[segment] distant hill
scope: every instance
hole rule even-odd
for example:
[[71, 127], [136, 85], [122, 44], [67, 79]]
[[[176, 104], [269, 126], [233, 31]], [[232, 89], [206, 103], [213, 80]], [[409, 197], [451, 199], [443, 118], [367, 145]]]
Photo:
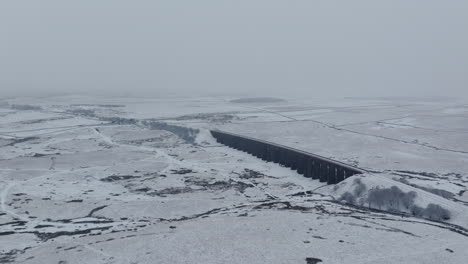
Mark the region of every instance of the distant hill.
[[236, 103], [273, 103], [286, 102], [286, 100], [278, 98], [268, 97], [256, 97], [252, 98], [241, 98], [232, 100], [229, 102]]

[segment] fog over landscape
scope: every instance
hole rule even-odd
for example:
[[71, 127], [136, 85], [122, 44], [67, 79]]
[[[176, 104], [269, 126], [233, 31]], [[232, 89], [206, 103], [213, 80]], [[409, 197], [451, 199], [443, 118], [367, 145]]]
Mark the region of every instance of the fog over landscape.
[[439, 1], [435, 0], [393, 1], [358, 0], [354, 1], [295, 1], [269, 0], [243, 1], [159, 1], [87, 0], [75, 1], [44, 0], [40, 1], [1, 1], [0, 6], [0, 87], [2, 95], [41, 95], [55, 93], [91, 93], [121, 95], [150, 95], [159, 97], [169, 94], [226, 94], [241, 93], [255, 95], [261, 94], [327, 96], [427, 96], [468, 97], [468, 2], [463, 0]]
[[51, 264], [151, 264], [156, 263], [251, 264], [466, 264], [468, 256], [468, 0], [397, 0], [387, 1], [365, 0], [248, 0], [153, 1], [96, 0], [4, 0], [0, 2], [0, 263]]

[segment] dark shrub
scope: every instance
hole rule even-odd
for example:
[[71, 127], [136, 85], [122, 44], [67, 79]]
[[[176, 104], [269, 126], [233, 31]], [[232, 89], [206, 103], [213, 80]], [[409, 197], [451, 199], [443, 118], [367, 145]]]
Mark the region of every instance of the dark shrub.
[[424, 209], [425, 208], [420, 207], [416, 205], [413, 205], [410, 209], [410, 213], [414, 216], [418, 217], [422, 217]]
[[425, 208], [422, 214], [423, 217], [431, 220], [438, 220], [436, 221], [449, 220], [451, 217], [451, 212], [446, 209], [438, 205], [434, 204], [429, 204], [426, 209]]
[[339, 201], [340, 201], [350, 204], [355, 204], [356, 200], [356, 199], [353, 194], [349, 192], [345, 192], [339, 199]]
[[367, 189], [365, 185], [366, 184], [363, 184], [360, 178], [356, 178], [354, 181], [354, 183], [356, 186], [354, 190], [354, 195], [358, 197], [362, 195]]
[[414, 200], [416, 196], [416, 192], [410, 192], [406, 193], [402, 191], [397, 186], [392, 186], [391, 188], [383, 189], [377, 188], [369, 190], [368, 201], [369, 207], [381, 209], [385, 209], [395, 211], [401, 211], [401, 209], [409, 209], [414, 204]]

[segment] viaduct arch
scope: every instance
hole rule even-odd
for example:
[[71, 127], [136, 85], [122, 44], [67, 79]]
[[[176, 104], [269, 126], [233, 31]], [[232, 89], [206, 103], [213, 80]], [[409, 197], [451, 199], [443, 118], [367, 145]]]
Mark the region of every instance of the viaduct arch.
[[217, 130], [210, 130], [213, 137], [220, 143], [235, 149], [246, 152], [263, 160], [280, 164], [290, 168], [307, 177], [331, 184], [336, 184], [355, 174], [360, 174], [365, 172], [364, 170], [336, 161], [317, 155], [296, 149], [270, 142]]

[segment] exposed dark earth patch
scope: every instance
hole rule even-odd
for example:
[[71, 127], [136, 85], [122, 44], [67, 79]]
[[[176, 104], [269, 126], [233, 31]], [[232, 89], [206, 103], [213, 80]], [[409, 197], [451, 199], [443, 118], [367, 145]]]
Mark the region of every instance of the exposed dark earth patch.
[[202, 190], [221, 191], [225, 191], [231, 189], [233, 189], [241, 193], [244, 193], [247, 188], [254, 187], [252, 184], [245, 183], [240, 181], [237, 181], [230, 179], [227, 181], [215, 181], [213, 182], [209, 180], [201, 179], [187, 179], [186, 178], [185, 183], [192, 185], [198, 186], [202, 188]]
[[162, 218], [158, 219], [159, 221], [164, 222], [172, 222], [185, 221], [200, 218], [210, 217], [208, 216], [213, 215], [220, 213], [221, 212], [225, 212], [235, 209], [246, 207], [245, 205], [239, 205], [231, 208], [216, 208], [202, 213], [196, 214], [189, 216], [183, 216], [179, 218], [166, 219]]
[[167, 146], [164, 142], [171, 139], [169, 138], [173, 137], [173, 134], [172, 133], [167, 133], [167, 134], [149, 138], [142, 139], [126, 140], [119, 140], [117, 141], [121, 144], [137, 145], [141, 145], [145, 143], [154, 143], [163, 144], [157, 146]]
[[239, 175], [239, 178], [244, 179], [259, 179], [267, 177], [270, 178], [277, 178], [275, 177], [269, 176], [257, 171], [249, 169], [246, 168], [242, 173], [238, 173], [234, 172], [232, 173]]
[[[49, 218], [44, 220], [49, 224], [41, 224], [34, 226], [33, 230], [28, 229], [24, 226], [28, 223], [25, 221], [15, 221], [2, 224], [4, 226], [9, 225], [15, 231], [1, 232], [0, 236], [19, 234], [23, 233], [36, 235], [40, 240], [45, 241], [59, 237], [64, 236], [87, 235], [97, 235], [116, 226], [113, 220], [103, 217], [96, 218], [92, 216], [94, 213], [108, 206], [106, 205], [95, 208], [87, 215], [83, 218], [53, 220]], [[69, 226], [75, 230], [60, 230], [64, 224], [69, 224], [72, 226]], [[133, 225], [135, 226], [135, 228], [148, 226], [146, 224]], [[132, 222], [129, 224], [137, 224], [136, 222]], [[52, 232], [49, 228], [55, 228]], [[118, 230], [114, 230], [111, 232], [119, 232]], [[137, 221], [142, 222], [143, 220]]]
[[189, 193], [194, 191], [195, 190], [189, 187], [172, 187], [170, 188], [163, 189], [161, 190], [156, 190], [150, 191], [150, 189], [143, 188], [143, 192], [147, 195], [154, 196], [166, 197], [168, 195], [174, 195], [184, 193]]
[[16, 249], [6, 252], [1, 251], [0, 254], [0, 263], [12, 263], [16, 261], [17, 256], [25, 253], [27, 249], [31, 249], [29, 247], [22, 250]]
[[34, 153], [31, 157], [37, 158], [49, 156], [53, 156], [60, 155], [60, 153], [42, 154], [44, 153]]
[[1, 224], [0, 225], [1, 226], [5, 226], [9, 225], [14, 226], [23, 226], [28, 223], [26, 222], [28, 221], [11, 221], [13, 222], [9, 222]]
[[37, 140], [40, 138], [36, 137], [26, 137], [24, 138], [20, 138], [10, 139], [10, 143], [8, 143], [2, 146], [3, 147], [8, 146], [12, 146], [17, 144], [22, 143], [29, 141]]
[[314, 194], [314, 192], [312, 191], [300, 191], [302, 192], [299, 192], [292, 194], [286, 196], [292, 197], [303, 196], [308, 196]]
[[306, 260], [306, 264], [316, 264], [322, 262], [322, 260], [317, 258], [308, 257], [304, 260]]
[[190, 169], [182, 168], [180, 169], [175, 170], [170, 170], [171, 172], [171, 174], [177, 174], [182, 175], [192, 173], [194, 173], [194, 171]]
[[311, 236], [314, 238], [324, 240], [325, 238], [324, 237], [313, 235], [315, 236]]
[[[237, 191], [243, 194], [247, 188], [254, 187], [252, 184], [245, 183], [240, 181], [237, 181], [230, 179], [227, 181], [213, 181], [202, 179], [196, 179], [190, 178], [183, 181], [190, 186], [180, 187], [175, 187], [167, 188], [159, 190], [154, 190], [148, 187], [138, 188], [131, 190], [132, 192], [139, 193], [144, 193], [145, 195], [165, 197], [169, 195], [175, 195], [185, 193], [190, 193], [198, 191], [226, 191], [232, 189]], [[193, 187], [200, 187], [198, 188], [191, 188]]]
[[89, 234], [94, 231], [103, 231], [108, 230], [112, 227], [111, 226], [107, 226], [103, 227], [98, 227], [86, 229], [70, 231], [66, 231], [48, 232], [41, 232], [37, 231], [33, 232], [24, 232], [34, 234], [40, 239], [43, 241], [45, 241], [56, 238], [62, 236], [71, 236], [83, 234]]
[[139, 178], [141, 176], [125, 175], [112, 175], [101, 179], [100, 180], [104, 182], [110, 182], [126, 180], [135, 178]]
[[0, 232], [0, 236], [5, 236], [14, 234], [17, 232], [11, 231], [7, 231], [5, 232]]
[[146, 173], [140, 178], [143, 178], [139, 181], [142, 182], [155, 179], [160, 178], [164, 178], [168, 177], [164, 174], [152, 173]]
[[81, 199], [74, 199], [72, 200], [66, 201], [66, 203], [80, 203], [84, 201]]
[[92, 217], [94, 213], [107, 207], [107, 205], [102, 205], [104, 206], [100, 206], [95, 208], [90, 211], [86, 217]]
[[239, 120], [240, 118], [230, 113], [201, 113], [199, 114], [185, 115], [174, 118], [172, 119], [175, 120], [181, 121], [196, 120], [202, 120], [207, 121], [213, 123], [221, 123], [221, 124], [229, 122], [233, 120]]
[[50, 227], [53, 227], [53, 225], [38, 225], [33, 228], [37, 229]]
[[312, 207], [308, 207], [290, 204], [292, 203], [288, 201], [273, 201], [271, 202], [264, 203], [254, 206], [253, 208], [254, 210], [263, 209], [267, 209], [288, 210], [292, 210], [296, 211], [305, 212], [309, 211], [313, 209], [319, 209], [320, 212], [324, 209], [319, 207], [322, 207], [320, 206]]

